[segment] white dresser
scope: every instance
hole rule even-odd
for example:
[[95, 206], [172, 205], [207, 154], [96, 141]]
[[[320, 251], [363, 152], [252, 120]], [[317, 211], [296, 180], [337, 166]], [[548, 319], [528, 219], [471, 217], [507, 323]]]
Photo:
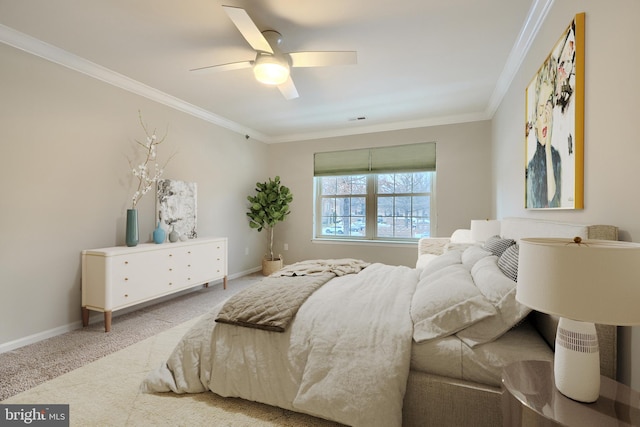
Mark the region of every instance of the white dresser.
[[198, 238], [182, 242], [157, 244], [153, 243], [143, 244], [133, 247], [116, 247], [87, 250], [82, 250], [82, 318], [84, 327], [88, 325], [89, 317], [89, 310], [104, 312], [106, 333], [110, 331], [112, 312], [121, 309], [196, 286], [222, 279], [225, 290], [227, 285], [227, 238]]

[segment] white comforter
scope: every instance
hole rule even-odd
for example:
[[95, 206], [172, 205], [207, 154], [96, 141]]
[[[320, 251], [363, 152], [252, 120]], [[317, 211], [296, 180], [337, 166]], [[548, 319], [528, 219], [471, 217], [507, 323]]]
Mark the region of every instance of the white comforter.
[[413, 326], [410, 314], [411, 301], [418, 279], [416, 270], [404, 267], [373, 264], [356, 275], [347, 275], [333, 279], [310, 296], [297, 313], [296, 318], [286, 332], [280, 333], [214, 323], [218, 308], [202, 319], [181, 341], [165, 365], [150, 374], [142, 385], [143, 391], [187, 393], [202, 392], [208, 389], [222, 396], [239, 397], [314, 415], [354, 426], [400, 426], [402, 422], [402, 406], [409, 369]]

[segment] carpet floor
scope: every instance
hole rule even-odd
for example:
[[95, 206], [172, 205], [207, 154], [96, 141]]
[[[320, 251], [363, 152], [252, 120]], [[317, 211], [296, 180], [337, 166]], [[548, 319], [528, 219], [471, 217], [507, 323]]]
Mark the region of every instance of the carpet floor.
[[200, 319], [197, 317], [58, 377], [4, 400], [1, 404], [69, 404], [69, 426], [190, 426], [241, 427], [335, 427], [340, 425], [329, 421], [258, 403], [235, 398], [223, 398], [210, 392], [180, 395], [169, 393], [148, 394], [139, 392], [141, 382], [148, 373], [164, 362], [186, 331]]
[[[206, 313], [218, 303], [262, 279], [262, 274], [257, 273], [230, 280], [225, 291], [221, 283], [189, 293], [121, 315], [114, 313], [111, 332], [104, 333], [104, 322], [100, 321], [92, 322], [86, 327], [79, 329], [4, 353], [0, 353], [0, 401], [78, 368], [154, 335]], [[104, 318], [101, 314], [94, 319]]]

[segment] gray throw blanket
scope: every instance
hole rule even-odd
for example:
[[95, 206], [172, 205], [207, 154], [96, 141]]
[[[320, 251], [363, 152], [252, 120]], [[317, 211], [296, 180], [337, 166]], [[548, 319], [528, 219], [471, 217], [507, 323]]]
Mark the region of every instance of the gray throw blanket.
[[300, 307], [312, 293], [334, 277], [357, 273], [370, 264], [363, 261], [351, 259], [340, 259], [336, 260], [321, 260], [303, 261], [284, 268], [232, 297], [226, 302], [216, 318], [216, 322], [277, 332], [284, 332], [298, 311]]
[[354, 274], [359, 272], [371, 264], [361, 260], [349, 258], [343, 258], [341, 259], [322, 259], [301, 261], [285, 267], [272, 274], [271, 277], [288, 276], [293, 276], [314, 275], [329, 272], [333, 273], [337, 276], [342, 276], [346, 274]]
[[284, 332], [302, 304], [314, 291], [336, 276], [332, 273], [323, 273], [318, 275], [285, 277], [268, 277], [256, 284], [234, 295], [226, 302], [216, 318], [216, 322], [267, 330], [277, 332]]

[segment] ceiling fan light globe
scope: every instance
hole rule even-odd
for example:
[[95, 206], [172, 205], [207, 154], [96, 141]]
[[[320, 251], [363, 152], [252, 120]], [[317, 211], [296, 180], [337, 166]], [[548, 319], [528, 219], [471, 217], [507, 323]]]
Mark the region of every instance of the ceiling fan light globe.
[[253, 69], [254, 75], [259, 82], [270, 85], [280, 85], [287, 81], [290, 70], [288, 64], [284, 63], [276, 58], [267, 56], [261, 56], [256, 62]]

